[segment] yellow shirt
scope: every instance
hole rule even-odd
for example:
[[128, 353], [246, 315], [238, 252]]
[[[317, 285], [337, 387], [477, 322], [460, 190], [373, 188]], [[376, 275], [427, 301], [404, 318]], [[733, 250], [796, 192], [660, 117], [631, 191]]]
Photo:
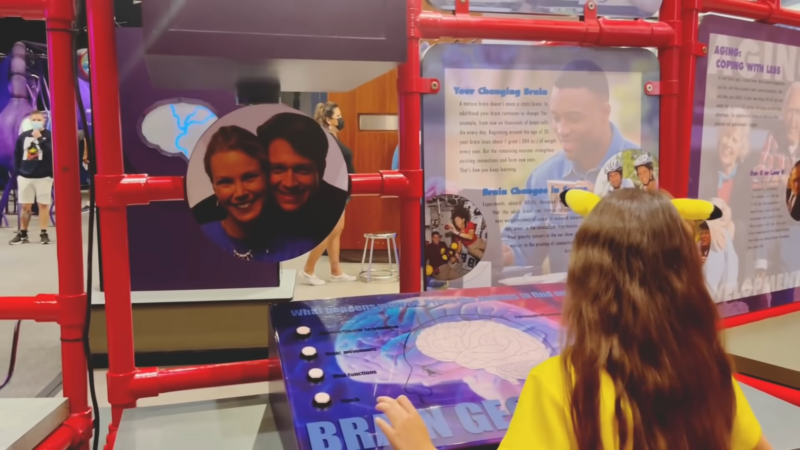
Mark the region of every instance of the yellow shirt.
[[[498, 450], [563, 449], [575, 449], [577, 445], [571, 422], [571, 413], [560, 356], [555, 356], [533, 369], [528, 376], [508, 430]], [[731, 450], [754, 450], [761, 437], [761, 428], [737, 382], [733, 382], [736, 400], [736, 414], [734, 420]], [[602, 373], [600, 394], [601, 436], [605, 450], [618, 449], [619, 441], [617, 434], [614, 405], [615, 393], [613, 382], [608, 374]]]

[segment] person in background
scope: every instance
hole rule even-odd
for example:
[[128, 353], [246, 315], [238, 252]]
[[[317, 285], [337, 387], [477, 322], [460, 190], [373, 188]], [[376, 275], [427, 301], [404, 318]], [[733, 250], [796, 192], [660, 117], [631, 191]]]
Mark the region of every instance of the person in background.
[[455, 208], [452, 214], [452, 225], [446, 223], [445, 228], [452, 236], [453, 241], [458, 244], [458, 253], [462, 253], [462, 246], [466, 248], [468, 253], [480, 261], [483, 257], [487, 243], [477, 235], [477, 228], [475, 223], [471, 221], [471, 216], [469, 211], [463, 205]]
[[29, 117], [32, 129], [21, 133], [17, 139], [14, 156], [15, 168], [14, 172], [17, 176], [19, 202], [22, 206], [20, 231], [10, 242], [11, 246], [29, 242], [28, 231], [33, 205], [37, 202], [39, 207], [40, 239], [41, 244], [49, 244], [50, 240], [47, 231], [49, 224], [49, 208], [52, 203], [53, 173], [52, 133], [45, 128], [45, 115], [39, 111], [34, 111]]
[[[718, 311], [706, 288], [693, 228], [684, 221], [666, 194], [635, 189], [623, 189], [609, 194], [594, 207], [577, 231], [570, 258], [562, 323], [565, 333], [563, 352], [540, 364], [529, 373], [500, 450], [556, 449], [561, 450], [767, 450], [771, 448], [736, 379], [718, 329]], [[376, 419], [376, 423], [395, 450], [434, 450], [425, 423], [407, 397], [394, 398], [379, 397], [377, 407], [389, 420]]]
[[[308, 285], [320, 286], [326, 282], [315, 275], [315, 267], [320, 258], [327, 249], [331, 269], [330, 282], [348, 282], [355, 281], [356, 277], [345, 273], [341, 267], [340, 257], [341, 237], [345, 224], [345, 216], [344, 212], [330, 235], [318, 246], [310, 252], [304, 267], [300, 272], [301, 277]], [[314, 119], [333, 136], [345, 160], [349, 174], [355, 173], [352, 158], [352, 151], [338, 139], [338, 133], [346, 126], [339, 107], [335, 102], [327, 102], [316, 105]]]
[[459, 272], [455, 267], [457, 262], [454, 257], [448, 258], [449, 252], [446, 244], [441, 239], [441, 234], [435, 231], [431, 233], [431, 242], [426, 244], [425, 249], [425, 255], [426, 265], [430, 266], [432, 270], [431, 276], [437, 280], [445, 281], [454, 280], [460, 278]]

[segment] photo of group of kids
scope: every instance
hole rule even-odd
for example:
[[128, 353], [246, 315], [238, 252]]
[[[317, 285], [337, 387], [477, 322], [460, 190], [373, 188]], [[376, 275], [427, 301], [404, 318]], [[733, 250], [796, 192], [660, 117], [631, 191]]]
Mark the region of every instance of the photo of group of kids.
[[426, 203], [425, 249], [424, 254], [428, 287], [445, 287], [447, 281], [459, 279], [475, 268], [483, 257], [486, 250], [487, 232], [484, 218], [480, 211], [472, 202], [458, 195], [440, 195], [429, 199]]
[[650, 153], [634, 149], [621, 152], [609, 159], [600, 171], [595, 186], [595, 194], [601, 197], [616, 190], [626, 188], [634, 188], [654, 191], [658, 190], [658, 162]]

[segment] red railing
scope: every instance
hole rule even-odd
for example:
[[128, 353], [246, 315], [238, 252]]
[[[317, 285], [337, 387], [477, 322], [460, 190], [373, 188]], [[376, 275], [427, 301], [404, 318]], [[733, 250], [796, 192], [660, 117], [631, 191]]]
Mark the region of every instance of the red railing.
[[[469, 16], [469, 1], [458, 1], [456, 14], [422, 11], [422, 0], [408, 0], [408, 60], [399, 67], [398, 78], [400, 122], [400, 171], [352, 175], [352, 195], [400, 196], [402, 205], [400, 283], [402, 293], [421, 290], [420, 208], [423, 186], [420, 156], [421, 95], [438, 91], [438, 83], [420, 78], [419, 40], [423, 38], [458, 37], [564, 42], [584, 45], [658, 47], [661, 70], [659, 86], [660, 110], [661, 186], [680, 198], [687, 195], [695, 62], [708, 51], [697, 40], [698, 14], [702, 11], [742, 16], [764, 22], [800, 26], [800, 13], [783, 10], [776, 1], [714, 0], [663, 0], [658, 22], [597, 19], [595, 9], [587, 4], [584, 21], [574, 22]], [[109, 360], [108, 398], [113, 410], [106, 447], [111, 450], [124, 408], [135, 407], [137, 399], [174, 391], [269, 380], [282, 376], [277, 359], [166, 370], [135, 368], [134, 357], [126, 207], [130, 205], [184, 199], [183, 178], [124, 174], [120, 121], [113, 0], [88, 0], [88, 26], [92, 65], [91, 76], [98, 173], [95, 182], [101, 227]], [[86, 298], [83, 282], [83, 263], [77, 149], [73, 131], [77, 128], [72, 60], [71, 31], [74, 15], [72, 0], [0, 0], [0, 17], [11, 16], [47, 21], [50, 78], [53, 85], [52, 117], [55, 148], [57, 216], [58, 226], [59, 295], [0, 298], [0, 318], [58, 322], [61, 326], [64, 395], [70, 399], [70, 418], [37, 448], [42, 449], [87, 448], [91, 432], [91, 411], [87, 402], [86, 361], [82, 345]], [[734, 319], [737, 324], [769, 315], [758, 313]]]

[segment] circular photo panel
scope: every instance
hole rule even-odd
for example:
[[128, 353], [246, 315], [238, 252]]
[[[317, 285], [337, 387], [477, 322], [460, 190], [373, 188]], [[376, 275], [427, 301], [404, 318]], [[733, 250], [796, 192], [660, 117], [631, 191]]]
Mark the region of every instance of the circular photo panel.
[[222, 117], [203, 133], [192, 152], [186, 179], [187, 198], [195, 219], [205, 235], [229, 255], [245, 261], [280, 262], [305, 254], [320, 244], [331, 232], [342, 217], [348, 197], [348, 176], [344, 158], [335, 138], [310, 117], [281, 104], [246, 106]]
[[797, 161], [792, 168], [787, 181], [786, 194], [786, 206], [791, 217], [796, 221], [800, 221], [800, 199], [797, 198], [800, 196], [800, 161]]
[[438, 195], [426, 201], [425, 251], [424, 256], [428, 288], [442, 288], [447, 281], [459, 279], [474, 269], [482, 259], [486, 250], [487, 234], [484, 218], [479, 209], [470, 201], [458, 195]]
[[633, 149], [623, 151], [614, 156], [605, 163], [599, 173], [595, 185], [595, 194], [601, 197], [615, 190], [625, 188], [633, 188], [649, 190], [658, 190], [658, 163], [656, 158], [646, 151]]

